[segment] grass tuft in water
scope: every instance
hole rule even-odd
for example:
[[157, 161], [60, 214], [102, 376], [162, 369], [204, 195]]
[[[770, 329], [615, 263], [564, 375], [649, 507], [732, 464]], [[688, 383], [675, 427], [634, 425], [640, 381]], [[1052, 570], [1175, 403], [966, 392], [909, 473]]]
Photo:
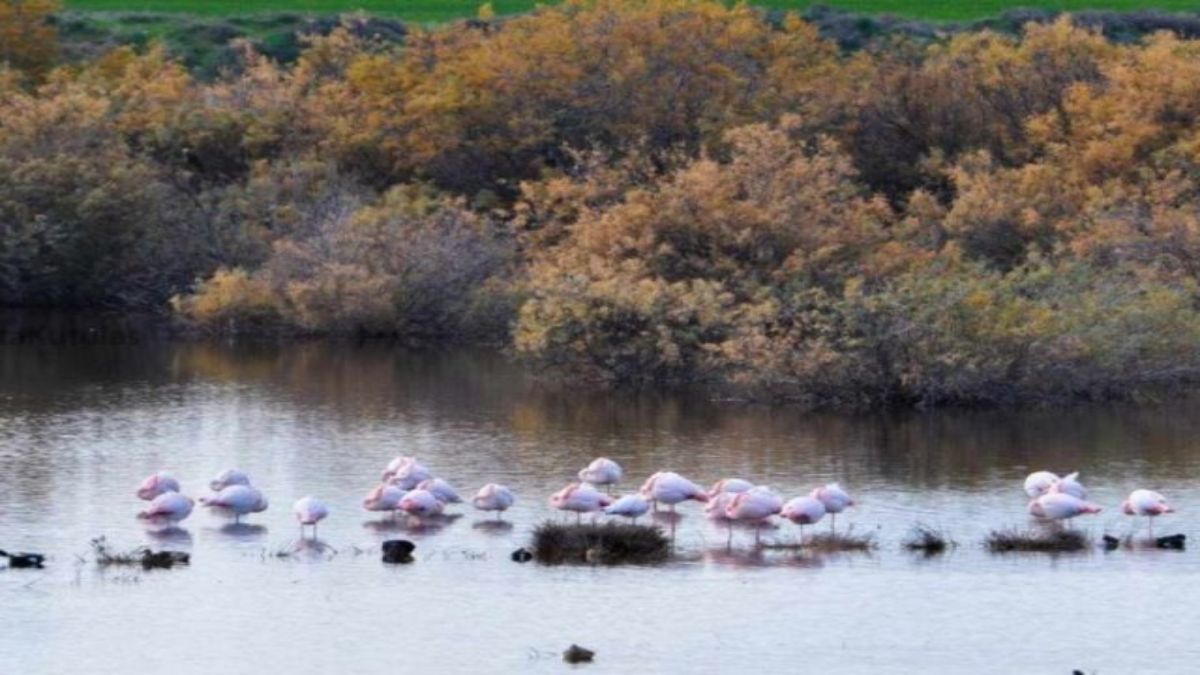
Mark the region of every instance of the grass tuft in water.
[[822, 533], [816, 534], [805, 543], [805, 547], [815, 552], [824, 553], [863, 551], [871, 551], [877, 547], [874, 535], [870, 533], [864, 534], [856, 534], [851, 531], [841, 533]]
[[588, 524], [564, 524], [547, 521], [536, 528], [533, 534], [533, 544], [535, 559], [544, 564], [646, 564], [664, 562], [670, 555], [670, 542], [659, 528], [650, 526], [620, 523]]
[[906, 539], [902, 543], [903, 548], [910, 551], [919, 552], [929, 556], [940, 554], [951, 548], [957, 547], [957, 543], [944, 530], [922, 523], [914, 525]]
[[1013, 529], [991, 531], [985, 541], [988, 550], [994, 553], [1019, 552], [1036, 552], [1057, 553], [1082, 551], [1090, 547], [1090, 540], [1086, 534], [1073, 530], [1038, 531]]
[[120, 566], [140, 566], [144, 569], [169, 569], [177, 565], [190, 564], [190, 555], [184, 552], [174, 551], [153, 551], [147, 548], [143, 547], [123, 552], [114, 551], [109, 545], [105, 537], [101, 536], [93, 539], [91, 545], [96, 564], [101, 567]]

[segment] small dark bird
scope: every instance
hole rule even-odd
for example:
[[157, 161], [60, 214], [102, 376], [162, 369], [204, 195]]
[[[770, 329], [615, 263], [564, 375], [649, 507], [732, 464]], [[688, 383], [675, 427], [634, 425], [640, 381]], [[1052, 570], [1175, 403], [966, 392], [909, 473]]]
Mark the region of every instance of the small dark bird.
[[533, 555], [527, 548], [519, 548], [512, 553], [510, 557], [514, 562], [523, 563], [527, 562], [533, 559]]
[[574, 644], [572, 644], [568, 649], [563, 652], [563, 660], [568, 663], [574, 664], [579, 663], [588, 663], [593, 661], [595, 652]]
[[389, 540], [382, 543], [382, 561], [386, 563], [399, 564], [406, 564], [414, 561], [412, 554], [415, 549], [415, 544], [407, 540]]
[[9, 553], [0, 549], [0, 557], [7, 557], [9, 561], [9, 567], [14, 568], [33, 568], [40, 569], [44, 567], [45, 556], [41, 554], [24, 552], [22, 553]]
[[1165, 549], [1182, 550], [1185, 548], [1186, 535], [1182, 534], [1166, 536], [1155, 538], [1155, 545], [1159, 548]]
[[1116, 537], [1109, 535], [1104, 535], [1103, 540], [1104, 550], [1109, 551], [1116, 550], [1120, 544], [1120, 540]]

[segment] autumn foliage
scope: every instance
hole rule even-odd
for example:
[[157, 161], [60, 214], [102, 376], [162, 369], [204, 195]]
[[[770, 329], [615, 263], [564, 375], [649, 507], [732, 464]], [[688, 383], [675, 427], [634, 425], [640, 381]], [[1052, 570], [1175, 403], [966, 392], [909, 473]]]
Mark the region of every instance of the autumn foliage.
[[495, 341], [546, 370], [616, 384], [706, 383], [743, 394], [823, 405], [923, 405], [1128, 396], [1195, 379], [1200, 363], [1200, 43], [1164, 33], [1122, 45], [1066, 20], [1029, 26], [1017, 37], [980, 30], [920, 45], [901, 40], [866, 51], [846, 52], [799, 19], [693, 0], [587, 0], [546, 7], [520, 18], [478, 20], [411, 32], [402, 45], [380, 42], [348, 25], [309, 42], [296, 63], [282, 66], [244, 48], [238, 65], [214, 80], [199, 80], [161, 50], [116, 50], [85, 65], [45, 70], [7, 54], [10, 76], [0, 72], [0, 304], [166, 308], [198, 330]]

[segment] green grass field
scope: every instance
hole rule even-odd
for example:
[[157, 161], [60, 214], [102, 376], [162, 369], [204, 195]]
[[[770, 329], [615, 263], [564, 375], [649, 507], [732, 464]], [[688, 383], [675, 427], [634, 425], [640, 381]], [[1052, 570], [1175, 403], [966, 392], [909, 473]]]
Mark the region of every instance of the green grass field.
[[[231, 16], [270, 12], [293, 12], [309, 14], [333, 14], [360, 10], [379, 15], [420, 22], [434, 22], [474, 15], [483, 0], [84, 0], [64, 0], [69, 10], [117, 12], [174, 12], [213, 16]], [[1006, 10], [1022, 7], [1033, 7], [1068, 11], [1085, 9], [1191, 11], [1200, 10], [1200, 0], [1157, 0], [1150, 3], [1136, 0], [927, 0], [920, 2], [910, 0], [824, 0], [823, 4], [862, 13], [889, 14], [936, 21], [968, 20], [994, 16]], [[493, 0], [493, 6], [498, 13], [516, 13], [530, 9], [535, 3], [531, 0]], [[761, 0], [762, 5], [783, 9], [802, 9], [814, 3], [810, 0]]]

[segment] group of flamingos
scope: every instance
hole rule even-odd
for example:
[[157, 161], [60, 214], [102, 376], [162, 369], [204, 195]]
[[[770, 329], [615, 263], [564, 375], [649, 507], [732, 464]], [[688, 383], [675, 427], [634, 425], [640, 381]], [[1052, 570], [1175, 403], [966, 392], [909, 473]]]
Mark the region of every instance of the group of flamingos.
[[[1078, 471], [1062, 477], [1048, 471], [1037, 471], [1029, 475], [1024, 482], [1024, 490], [1031, 500], [1028, 504], [1028, 512], [1036, 518], [1052, 521], [1068, 521], [1076, 516], [1101, 513], [1101, 507], [1087, 500], [1088, 491], [1078, 480]], [[1121, 505], [1122, 512], [1128, 516], [1147, 517], [1151, 535], [1153, 531], [1153, 518], [1175, 512], [1161, 493], [1145, 489], [1135, 489]]]
[[[755, 525], [755, 543], [759, 541], [759, 526], [775, 515], [799, 525], [803, 542], [803, 526], [816, 524], [829, 514], [833, 531], [836, 515], [856, 503], [837, 483], [830, 483], [787, 501], [768, 487], [737, 478], [720, 479], [707, 490], [675, 472], [661, 471], [650, 476], [635, 493], [614, 497], [611, 490], [622, 481], [624, 471], [617, 462], [601, 456], [578, 472], [578, 479], [551, 495], [549, 502], [555, 509], [576, 513], [577, 523], [585, 512], [636, 519], [663, 503], [674, 513], [676, 505], [689, 500], [703, 503], [708, 518], [727, 523], [731, 539], [733, 522]], [[363, 508], [370, 512], [403, 513], [418, 520], [439, 516], [448, 505], [463, 502], [456, 490], [413, 457], [401, 456], [391, 461], [382, 473], [381, 482], [363, 499]], [[1099, 513], [1101, 508], [1087, 500], [1087, 491], [1074, 473], [1061, 477], [1044, 470], [1028, 475], [1023, 488], [1031, 499], [1027, 509], [1033, 517], [1050, 521], [1065, 521], [1080, 515]], [[202, 505], [236, 518], [267, 510], [268, 500], [243, 471], [228, 469], [208, 483], [213, 494], [199, 498]], [[135, 493], [150, 504], [137, 517], [154, 523], [175, 524], [187, 518], [193, 510], [193, 500], [180, 492], [180, 483], [170, 474], [162, 470], [145, 479]], [[1132, 492], [1120, 508], [1127, 515], [1151, 518], [1175, 511], [1160, 493], [1141, 488]], [[502, 484], [490, 483], [482, 487], [471, 500], [475, 509], [500, 515], [515, 503], [514, 493]], [[308, 495], [294, 503], [293, 512], [302, 529], [312, 526], [314, 538], [318, 523], [329, 515], [329, 508], [319, 500]]]
[[[816, 523], [829, 514], [832, 520], [855, 502], [836, 482], [815, 488], [809, 494], [786, 501], [767, 486], [758, 486], [738, 478], [719, 479], [708, 491], [675, 472], [663, 471], [651, 475], [636, 493], [615, 497], [611, 490], [623, 479], [623, 468], [616, 462], [602, 456], [578, 472], [578, 479], [551, 495], [549, 504], [559, 510], [575, 513], [578, 521], [587, 513], [630, 518], [633, 522], [661, 504], [674, 512], [676, 505], [689, 500], [704, 503], [707, 516], [714, 520], [760, 524], [776, 514], [802, 526]], [[441, 515], [447, 505], [463, 502], [456, 490], [413, 457], [400, 456], [391, 461], [383, 472], [380, 483], [366, 495], [362, 503], [366, 511], [404, 514], [419, 520]], [[239, 520], [244, 516], [266, 510], [269, 502], [244, 471], [228, 469], [208, 483], [212, 493], [199, 499], [201, 505]], [[135, 491], [138, 497], [151, 503], [137, 515], [150, 523], [173, 525], [190, 516], [195, 502], [180, 492], [180, 482], [165, 470], [147, 477]], [[504, 485], [490, 483], [482, 487], [470, 501], [477, 510], [501, 514], [515, 503], [514, 493]], [[330, 509], [318, 499], [307, 495], [294, 503], [293, 512], [302, 529], [311, 526], [315, 538], [318, 523], [329, 515]]]

